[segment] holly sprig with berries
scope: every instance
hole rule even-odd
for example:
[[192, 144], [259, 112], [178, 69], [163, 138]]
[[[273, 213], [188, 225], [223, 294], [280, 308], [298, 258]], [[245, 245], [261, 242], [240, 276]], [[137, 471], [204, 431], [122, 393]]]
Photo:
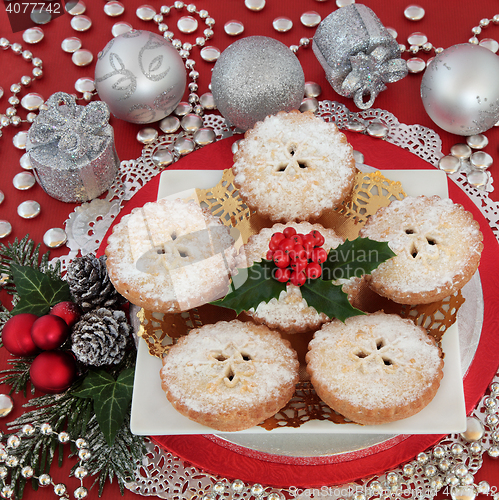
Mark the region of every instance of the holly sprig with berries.
[[307, 234], [298, 233], [295, 228], [288, 226], [281, 232], [275, 232], [270, 239], [266, 258], [245, 269], [239, 269], [232, 282], [232, 290], [223, 298], [212, 303], [215, 305], [232, 309], [238, 314], [256, 307], [262, 302], [269, 302], [272, 298], [276, 298], [291, 285], [299, 287], [302, 295], [308, 305], [315, 308], [320, 313], [324, 313], [329, 317], [344, 321], [349, 317], [365, 313], [352, 306], [342, 288], [344, 282], [352, 278], [369, 274], [381, 264], [395, 255], [386, 242], [380, 242], [360, 237], [353, 240], [347, 240], [336, 248], [328, 251], [324, 248], [325, 238], [319, 231], [314, 230]]
[[[0, 245], [0, 274], [3, 280], [2, 304], [0, 310], [1, 345], [11, 353], [10, 368], [1, 372], [0, 383], [9, 384], [12, 393], [23, 391], [26, 396], [29, 385], [33, 396], [35, 388], [46, 395], [33, 397], [25, 406], [31, 409], [8, 425], [15, 431], [27, 423], [37, 426], [48, 422], [56, 432], [66, 431], [73, 436], [85, 437], [92, 445], [92, 456], [86, 464], [89, 473], [95, 477], [101, 495], [106, 482], [116, 477], [122, 491], [145, 451], [143, 438], [131, 434], [129, 425], [136, 352], [122, 297], [116, 292], [108, 277], [104, 259], [89, 255], [73, 259], [63, 280], [59, 260], [50, 261], [48, 252], [42, 255], [38, 246], [27, 236], [8, 245]], [[41, 435], [36, 439], [23, 440], [23, 459], [37, 471], [48, 472], [55, 455], [53, 441]], [[11, 479], [19, 496], [26, 481], [14, 470]], [[11, 304], [8, 308], [8, 294]]]

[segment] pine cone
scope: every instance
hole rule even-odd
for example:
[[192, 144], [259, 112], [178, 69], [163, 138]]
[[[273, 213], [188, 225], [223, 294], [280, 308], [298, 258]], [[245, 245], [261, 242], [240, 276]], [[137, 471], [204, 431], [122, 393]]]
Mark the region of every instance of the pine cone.
[[111, 308], [119, 306], [124, 302], [124, 298], [117, 292], [109, 278], [106, 265], [106, 256], [101, 256], [98, 260], [93, 254], [88, 254], [82, 257], [75, 258], [68, 268], [66, 279], [74, 300], [81, 308], [85, 312], [98, 307], [104, 307]]
[[128, 341], [131, 328], [127, 321], [125, 313], [120, 310], [111, 310], [104, 308], [98, 309], [84, 314], [79, 321], [74, 327], [71, 335], [72, 343], [72, 350], [78, 360], [85, 365], [98, 366], [117, 364], [123, 359]]

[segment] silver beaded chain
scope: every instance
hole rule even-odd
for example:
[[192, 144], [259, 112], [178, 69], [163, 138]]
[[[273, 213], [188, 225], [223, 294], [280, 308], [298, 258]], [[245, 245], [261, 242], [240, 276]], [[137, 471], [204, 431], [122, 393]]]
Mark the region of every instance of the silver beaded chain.
[[[0, 138], [2, 135], [2, 128], [6, 127], [10, 125], [17, 127], [23, 122], [19, 116], [17, 108], [21, 101], [18, 96], [23, 89], [29, 87], [32, 83], [33, 79], [40, 79], [43, 75], [43, 63], [41, 59], [34, 56], [32, 52], [24, 49], [20, 43], [12, 43], [7, 39], [3, 37], [0, 40], [0, 48], [4, 50], [11, 49], [13, 53], [21, 57], [26, 61], [31, 63], [33, 67], [31, 72], [31, 76], [27, 75], [23, 75], [19, 82], [13, 83], [10, 87], [11, 96], [8, 99], [9, 106], [2, 115], [0, 113]], [[26, 120], [27, 122], [32, 123], [36, 116], [34, 113], [29, 113]], [[0, 87], [0, 99], [5, 92]]]
[[84, 487], [83, 482], [84, 478], [88, 475], [88, 471], [84, 465], [91, 457], [87, 441], [81, 438], [74, 440], [64, 431], [58, 433], [53, 430], [50, 424], [45, 423], [38, 426], [34, 426], [30, 424], [25, 424], [21, 429], [20, 434], [13, 434], [8, 436], [5, 443], [3, 441], [4, 437], [3, 433], [0, 433], [0, 497], [7, 499], [13, 498], [14, 493], [14, 489], [13, 485], [8, 483], [9, 471], [15, 468], [21, 468], [21, 475], [26, 479], [35, 478], [41, 487], [45, 487], [52, 486], [55, 494], [57, 497], [69, 500], [70, 498], [66, 485], [62, 483], [55, 483], [49, 474], [46, 473], [36, 476], [32, 466], [24, 462], [16, 456], [16, 450], [20, 447], [22, 438], [32, 438], [38, 432], [45, 436], [51, 436], [57, 439], [59, 443], [64, 444], [71, 442], [75, 445], [78, 450], [78, 456], [79, 462], [74, 472], [74, 476], [80, 480], [80, 486], [75, 489], [72, 496], [77, 500], [82, 500], [88, 496], [88, 490]]

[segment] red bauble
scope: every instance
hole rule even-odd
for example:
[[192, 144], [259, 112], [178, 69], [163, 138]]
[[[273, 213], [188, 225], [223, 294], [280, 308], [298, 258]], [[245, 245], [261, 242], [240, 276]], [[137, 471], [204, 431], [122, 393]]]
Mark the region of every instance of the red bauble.
[[2, 340], [5, 347], [10, 353], [16, 356], [31, 356], [39, 352], [39, 348], [34, 343], [31, 336], [31, 327], [38, 318], [35, 314], [23, 313], [11, 317], [5, 324], [2, 333]]
[[44, 350], [52, 350], [61, 346], [69, 336], [70, 330], [64, 319], [58, 316], [49, 314], [39, 317], [33, 324], [31, 328], [31, 336], [35, 345]]
[[75, 379], [77, 371], [76, 368], [76, 362], [74, 356], [66, 351], [51, 350], [53, 351], [45, 351], [39, 354], [32, 363], [30, 369], [30, 379], [35, 388], [45, 393], [55, 394], [60, 393], [68, 389]]
[[61, 317], [67, 324], [70, 328], [80, 319], [82, 312], [80, 308], [76, 303], [69, 301], [65, 301], [57, 304], [52, 307], [49, 314]]

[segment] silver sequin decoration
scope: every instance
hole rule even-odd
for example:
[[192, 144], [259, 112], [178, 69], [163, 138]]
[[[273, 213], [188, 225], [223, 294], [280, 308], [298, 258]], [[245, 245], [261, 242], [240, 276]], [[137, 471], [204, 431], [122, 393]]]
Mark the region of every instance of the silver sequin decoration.
[[190, 34], [188, 33], [193, 33], [198, 27], [198, 22], [194, 17], [190, 16], [183, 16], [178, 20], [177, 25], [178, 29], [183, 33]]
[[203, 47], [203, 49], [201, 49], [200, 54], [202, 59], [208, 62], [215, 62], [220, 56], [220, 51], [218, 48], [211, 46], [206, 46], [208, 47]]
[[316, 98], [310, 97], [304, 98], [299, 108], [300, 111], [303, 112], [310, 111], [315, 113], [319, 108], [319, 104]]
[[5, 394], [0, 394], [0, 418], [2, 418], [6, 416], [11, 413], [14, 404], [12, 399], [9, 395]]
[[93, 92], [95, 89], [95, 81], [91, 78], [87, 77], [83, 77], [78, 79], [75, 83], [75, 88], [77, 91], [82, 93], [87, 92]]
[[194, 142], [199, 146], [204, 146], [213, 143], [216, 139], [216, 134], [212, 129], [208, 128], [201, 128], [196, 131], [193, 137]]
[[155, 129], [151, 127], [147, 127], [142, 129], [138, 132], [136, 137], [139, 142], [143, 144], [148, 144], [152, 142], [157, 139], [158, 135], [158, 131]]
[[111, 17], [115, 17], [119, 16], [124, 13], [125, 8], [123, 4], [121, 2], [117, 1], [108, 1], [104, 6], [104, 12], [107, 16]]
[[317, 98], [321, 94], [322, 90], [320, 85], [315, 82], [310, 81], [306, 81], [308, 82], [305, 82], [305, 92], [304, 92], [306, 97], [313, 97]]
[[174, 159], [172, 154], [170, 150], [166, 148], [159, 148], [152, 156], [153, 163], [159, 167], [163, 168], [171, 164]]
[[12, 226], [11, 225], [8, 221], [4, 220], [0, 220], [0, 239], [4, 238], [11, 234], [12, 230]]
[[26, 131], [21, 131], [16, 134], [13, 138], [13, 145], [18, 149], [25, 149], [26, 147], [27, 133]]
[[118, 22], [113, 25], [111, 29], [111, 34], [112, 32], [113, 37], [116, 37], [129, 32], [133, 29], [132, 25], [126, 22]]
[[453, 145], [450, 150], [451, 154], [457, 158], [461, 159], [466, 159], [470, 157], [472, 152], [470, 147], [466, 144], [459, 143], [454, 145]]
[[439, 159], [438, 165], [439, 169], [449, 174], [455, 173], [460, 170], [461, 165], [461, 161], [455, 156], [448, 155], [443, 157]]
[[243, 33], [244, 29], [244, 26], [242, 22], [236, 20], [233, 20], [226, 22], [224, 26], [224, 30], [228, 35], [233, 36], [237, 36]]
[[92, 23], [91, 19], [87, 16], [81, 15], [79, 15], [72, 18], [70, 24], [71, 26], [75, 31], [82, 32], [86, 31], [90, 29], [92, 25]]
[[43, 241], [46, 246], [50, 248], [58, 248], [65, 244], [67, 240], [67, 234], [63, 229], [59, 228], [52, 228], [45, 232], [43, 237]]
[[367, 132], [370, 136], [383, 139], [384, 138], [388, 135], [389, 131], [389, 130], [388, 126], [382, 123], [378, 122], [371, 122], [366, 129]]
[[138, 18], [144, 21], [149, 21], [153, 19], [156, 14], [156, 10], [152, 7], [148, 5], [144, 5], [139, 7], [136, 9], [136, 14]]
[[475, 172], [471, 172], [467, 175], [467, 179], [469, 183], [469, 184], [477, 188], [478, 189], [484, 189], [487, 184], [488, 180], [488, 176], [486, 172], [478, 171], [473, 171]]
[[183, 117], [181, 121], [181, 125], [184, 130], [189, 133], [193, 133], [197, 131], [203, 124], [202, 118], [195, 114], [188, 114]]
[[404, 11], [404, 16], [408, 19], [412, 21], [417, 21], [421, 20], [424, 16], [425, 15], [425, 11], [421, 6], [415, 5], [409, 5]]
[[24, 219], [31, 219], [36, 217], [40, 214], [41, 208], [39, 203], [33, 200], [28, 200], [23, 202], [17, 207], [17, 211], [18, 215]]
[[18, 190], [24, 191], [30, 189], [36, 184], [36, 180], [34, 176], [31, 172], [25, 171], [15, 175], [13, 179], [13, 183], [14, 187]]
[[21, 100], [21, 106], [25, 109], [29, 111], [37, 110], [44, 101], [44, 97], [37, 93], [27, 93]]
[[4, 192], [0, 190], [0, 205], [2, 204], [5, 198]]
[[72, 61], [76, 66], [81, 67], [87, 66], [92, 63], [93, 59], [93, 55], [91, 51], [86, 49], [79, 49], [72, 54]]
[[182, 156], [191, 153], [195, 148], [195, 144], [191, 139], [184, 137], [179, 137], [175, 142], [173, 147], [175, 152]]
[[38, 27], [34, 27], [28, 29], [24, 31], [22, 36], [24, 41], [29, 44], [35, 44], [41, 41], [44, 37], [44, 32], [42, 28]]
[[23, 169], [27, 170], [31, 170], [32, 168], [31, 162], [30, 158], [29, 153], [24, 153], [20, 159], [20, 165]]
[[407, 66], [409, 73], [413, 74], [422, 72], [426, 68], [426, 64], [424, 60], [420, 58], [416, 57], [414, 57], [407, 60]]
[[75, 16], [84, 14], [86, 10], [86, 6], [84, 2], [80, 0], [74, 0], [66, 3], [65, 8], [65, 9], [70, 15]]
[[321, 18], [320, 14], [314, 11], [309, 11], [305, 12], [301, 15], [300, 20], [303, 25], [307, 27], [313, 27], [317, 26], [320, 22]]
[[479, 134], [475, 135], [469, 136], [466, 139], [467, 144], [470, 148], [475, 149], [481, 149], [485, 148], [488, 144], [489, 142], [487, 137], [483, 134]]
[[65, 39], [64, 39], [62, 43], [61, 42], [61, 47], [63, 51], [69, 53], [73, 53], [82, 47], [82, 43], [80, 39], [76, 37], [69, 37]]
[[258, 11], [262, 10], [265, 6], [266, 2], [265, 0], [245, 0], [244, 3], [247, 8], [252, 11]]
[[214, 101], [213, 94], [209, 92], [206, 93], [200, 96], [200, 103], [204, 110], [211, 110], [216, 109], [216, 106]]
[[282, 17], [278, 17], [273, 20], [272, 25], [275, 30], [279, 32], [285, 32], [289, 31], [292, 27], [293, 23], [291, 19], [287, 17], [281, 16]]
[[166, 134], [172, 134], [176, 132], [179, 128], [180, 126], [180, 121], [177, 117], [173, 116], [168, 116], [160, 121], [159, 124], [159, 128]]
[[43, 25], [48, 23], [51, 21], [52, 17], [51, 13], [47, 10], [42, 8], [38, 9], [34, 8], [31, 12], [30, 15], [30, 19], [36, 24]]
[[467, 427], [465, 432], [461, 433], [461, 435], [466, 441], [470, 442], [477, 441], [481, 440], [485, 432], [484, 426], [480, 420], [475, 417], [467, 417]]
[[484, 38], [486, 39], [482, 39], [479, 43], [479, 45], [488, 49], [492, 52], [496, 54], [499, 49], [499, 44], [496, 40], [488, 38]]
[[482, 151], [478, 151], [471, 154], [470, 158], [470, 162], [472, 166], [476, 169], [481, 170], [485, 170], [489, 168], [493, 163], [493, 158], [489, 154]]
[[427, 37], [424, 33], [419, 32], [415, 32], [411, 34], [410, 34], [408, 38], [408, 41], [409, 45], [421, 46], [428, 42], [428, 38]]

